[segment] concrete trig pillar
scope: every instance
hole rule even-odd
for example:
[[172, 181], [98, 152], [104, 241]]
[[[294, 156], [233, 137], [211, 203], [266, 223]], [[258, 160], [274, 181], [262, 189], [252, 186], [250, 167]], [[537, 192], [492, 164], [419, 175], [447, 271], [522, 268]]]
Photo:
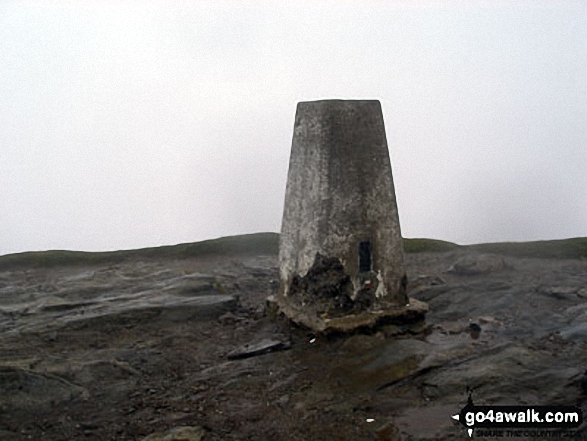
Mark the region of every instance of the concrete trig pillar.
[[318, 331], [338, 330], [344, 331], [363, 326], [372, 326], [384, 318], [422, 318], [427, 309], [426, 305], [408, 298], [406, 292], [407, 281], [404, 265], [403, 246], [388, 148], [380, 102], [375, 100], [324, 100], [297, 104], [279, 251], [280, 289], [274, 300], [282, 312], [295, 321]]

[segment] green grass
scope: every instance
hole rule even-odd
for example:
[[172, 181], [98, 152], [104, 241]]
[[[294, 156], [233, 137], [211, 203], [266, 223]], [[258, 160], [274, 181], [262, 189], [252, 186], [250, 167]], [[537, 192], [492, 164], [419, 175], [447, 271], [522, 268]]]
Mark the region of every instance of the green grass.
[[419, 238], [404, 238], [404, 251], [407, 253], [432, 252], [442, 252], [451, 251], [461, 247], [454, 243], [440, 240]]
[[471, 249], [482, 252], [508, 255], [518, 257], [549, 258], [562, 259], [572, 258], [576, 259], [583, 258], [587, 258], [587, 238], [570, 238], [570, 239], [524, 242], [513, 242], [491, 243], [472, 245], [469, 246]]
[[[0, 256], [0, 271], [18, 268], [34, 268], [77, 265], [112, 264], [137, 259], [178, 259], [207, 256], [246, 255], [278, 255], [279, 233], [257, 233], [245, 235], [232, 236], [192, 243], [139, 249], [104, 252], [87, 252], [56, 250], [36, 252], [27, 252]], [[460, 249], [470, 249], [476, 251], [522, 257], [551, 258], [563, 259], [570, 258], [587, 258], [587, 238], [577, 238], [547, 241], [491, 243], [463, 246], [450, 242], [440, 240], [416, 238], [408, 238], [403, 240], [405, 253], [434, 252], [444, 252]]]
[[232, 236], [192, 243], [139, 249], [104, 252], [86, 252], [57, 250], [19, 253], [0, 256], [0, 271], [24, 267], [32, 268], [74, 265], [110, 264], [136, 259], [148, 259], [152, 258], [177, 259], [206, 256], [235, 255], [247, 254], [252, 255], [268, 255], [277, 254], [279, 234], [275, 233], [258, 233], [245, 235]]

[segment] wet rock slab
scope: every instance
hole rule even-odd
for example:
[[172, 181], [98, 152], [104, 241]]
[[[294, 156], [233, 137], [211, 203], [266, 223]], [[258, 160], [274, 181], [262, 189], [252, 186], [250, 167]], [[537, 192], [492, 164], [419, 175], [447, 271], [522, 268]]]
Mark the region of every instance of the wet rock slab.
[[[476, 404], [579, 405], [587, 415], [585, 378], [587, 354], [585, 334], [587, 262], [506, 258], [516, 271], [505, 269], [464, 276], [446, 271], [464, 255], [453, 253], [406, 255], [410, 296], [431, 306], [418, 330], [405, 324], [384, 324], [355, 333], [318, 333], [263, 314], [263, 306], [278, 275], [276, 256], [175, 261], [138, 261], [118, 265], [46, 270], [3, 271], [0, 279], [0, 438], [15, 440], [125, 439], [137, 440], [184, 436], [183, 428], [202, 441], [251, 439], [374, 440], [389, 439], [419, 441], [468, 439], [467, 433], [449, 417], [464, 406], [470, 388]], [[229, 354], [237, 355], [245, 358], [228, 359]], [[587, 435], [582, 427], [577, 437]]]
[[221, 293], [218, 288], [223, 286], [216, 282], [213, 276], [194, 273], [186, 276], [163, 270], [156, 270], [159, 265], [138, 263], [131, 269], [132, 265], [91, 270], [70, 270], [75, 274], [52, 274], [49, 280], [35, 280], [33, 271], [8, 272], [7, 277], [12, 276], [21, 286], [8, 285], [0, 289], [0, 332], [19, 332], [56, 328], [70, 322], [120, 318], [127, 319], [158, 316], [161, 320], [178, 321], [203, 319], [217, 317], [239, 305], [235, 294]]

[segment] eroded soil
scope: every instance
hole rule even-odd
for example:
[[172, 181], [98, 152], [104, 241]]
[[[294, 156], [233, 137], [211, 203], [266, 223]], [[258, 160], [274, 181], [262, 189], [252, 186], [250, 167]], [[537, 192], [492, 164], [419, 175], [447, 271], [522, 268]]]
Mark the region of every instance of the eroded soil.
[[[471, 276], [446, 272], [462, 256], [462, 252], [406, 255], [411, 295], [431, 305], [426, 324], [414, 335], [392, 325], [364, 334], [323, 337], [266, 316], [265, 299], [275, 288], [277, 256], [216, 258], [170, 261], [143, 260], [108, 266], [0, 271], [0, 440], [135, 440], [179, 426], [199, 427], [204, 440], [468, 440], [465, 429], [449, 417], [463, 407], [470, 387], [476, 404], [579, 405], [587, 416], [586, 396], [580, 385], [587, 365], [587, 261], [506, 258], [507, 267]], [[233, 356], [274, 342], [275, 348], [246, 357]], [[587, 439], [585, 424], [575, 432], [577, 439]]]

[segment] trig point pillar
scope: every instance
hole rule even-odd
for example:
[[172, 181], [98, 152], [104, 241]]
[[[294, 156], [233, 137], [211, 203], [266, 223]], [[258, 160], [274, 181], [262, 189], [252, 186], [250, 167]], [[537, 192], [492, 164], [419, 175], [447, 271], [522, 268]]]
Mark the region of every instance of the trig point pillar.
[[382, 321], [422, 319], [427, 309], [426, 304], [408, 298], [406, 293], [407, 279], [404, 267], [403, 246], [390, 161], [381, 106], [377, 100], [325, 100], [310, 102], [300, 102], [297, 107], [291, 152], [279, 250], [280, 290], [273, 300], [286, 316], [317, 331], [347, 331], [366, 326], [373, 326]]

